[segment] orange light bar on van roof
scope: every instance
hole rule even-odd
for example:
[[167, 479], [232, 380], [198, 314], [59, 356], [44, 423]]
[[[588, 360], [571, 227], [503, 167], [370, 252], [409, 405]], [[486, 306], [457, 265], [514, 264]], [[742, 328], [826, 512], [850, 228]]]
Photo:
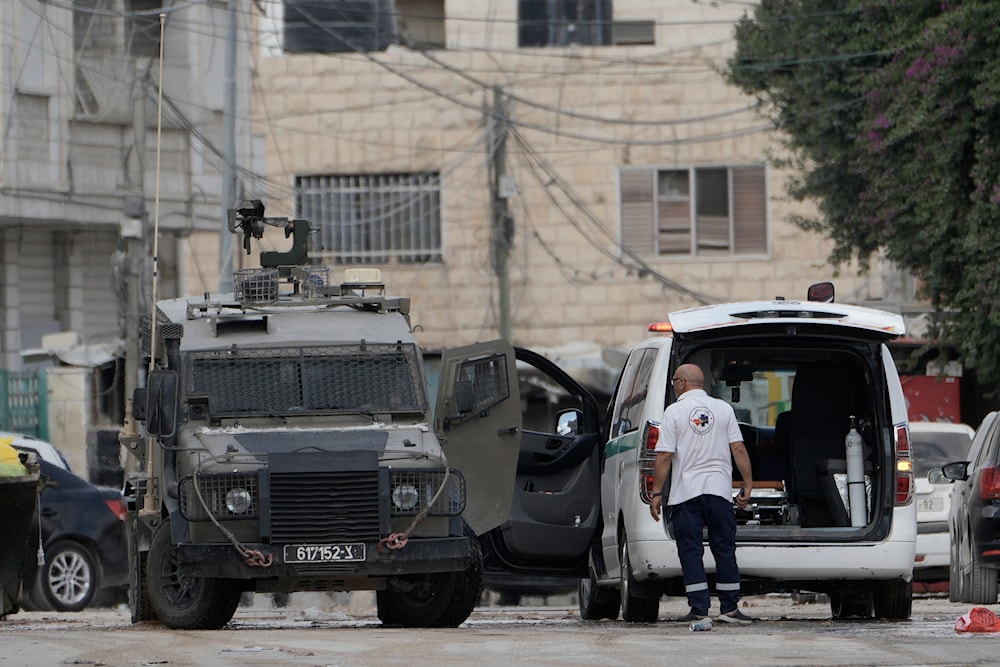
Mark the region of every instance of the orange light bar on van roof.
[[649, 324], [648, 328], [648, 332], [655, 333], [672, 333], [673, 329], [671, 324], [667, 321], [668, 322], [656, 322]]

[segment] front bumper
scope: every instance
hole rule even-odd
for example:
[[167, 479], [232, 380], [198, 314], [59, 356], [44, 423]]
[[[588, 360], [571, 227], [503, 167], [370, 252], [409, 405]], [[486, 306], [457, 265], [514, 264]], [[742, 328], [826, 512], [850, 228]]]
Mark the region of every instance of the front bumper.
[[261, 553], [265, 561], [270, 557], [270, 565], [249, 565], [231, 544], [180, 544], [177, 548], [178, 562], [184, 574], [189, 576], [243, 579], [295, 578], [300, 579], [349, 579], [369, 577], [387, 577], [403, 575], [463, 571], [468, 567], [471, 557], [471, 543], [468, 537], [447, 537], [443, 538], [411, 538], [403, 548], [378, 550], [378, 543], [366, 543], [366, 558], [362, 561], [291, 563], [283, 562], [283, 549], [282, 545], [243, 544], [244, 549]]

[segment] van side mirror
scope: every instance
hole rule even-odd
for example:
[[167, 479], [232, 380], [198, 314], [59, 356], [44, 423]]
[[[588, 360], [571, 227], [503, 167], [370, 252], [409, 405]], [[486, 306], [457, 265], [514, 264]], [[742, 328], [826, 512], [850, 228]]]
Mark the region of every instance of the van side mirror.
[[[166, 370], [155, 370], [149, 374], [145, 391], [144, 412], [146, 433], [151, 436], [168, 437], [173, 436], [176, 430], [178, 417], [178, 377], [176, 371]], [[139, 398], [138, 391], [135, 399]]]
[[582, 411], [575, 408], [560, 411], [557, 415], [556, 434], [560, 436], [567, 437], [579, 435]]

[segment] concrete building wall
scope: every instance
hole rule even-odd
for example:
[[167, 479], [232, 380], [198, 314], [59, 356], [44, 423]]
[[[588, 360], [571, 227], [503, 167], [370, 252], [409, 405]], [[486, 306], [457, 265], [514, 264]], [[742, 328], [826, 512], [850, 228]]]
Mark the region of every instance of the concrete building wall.
[[[698, 300], [668, 285], [673, 282], [714, 302], [775, 297], [802, 298], [809, 283], [831, 279], [833, 270], [824, 262], [831, 247], [825, 239], [790, 225], [788, 215], [810, 211], [785, 196], [786, 174], [768, 162], [778, 139], [751, 109], [752, 101], [725, 84], [717, 72], [733, 49], [731, 29], [743, 6], [675, 1], [614, 2], [614, 18], [654, 21], [656, 45], [522, 49], [517, 46], [517, 3], [448, 0], [447, 49], [422, 52], [392, 45], [386, 52], [260, 56], [255, 62], [260, 84], [255, 130], [266, 142], [268, 176], [276, 190], [266, 202], [269, 215], [297, 215], [293, 189], [296, 176], [439, 171], [441, 175], [443, 260], [427, 264], [387, 264], [381, 267], [390, 292], [410, 295], [418, 338], [431, 348], [494, 338], [498, 331], [498, 286], [491, 264], [491, 222], [486, 137], [494, 86], [501, 87], [516, 138], [508, 138], [506, 163], [517, 193], [507, 201], [516, 227], [510, 258], [510, 292], [513, 342], [531, 347], [562, 348], [583, 342], [599, 348], [626, 349], [646, 335], [646, 326], [672, 310], [700, 305]], [[693, 167], [767, 163], [768, 252], [755, 255], [643, 257], [646, 270], [620, 248], [619, 170], [630, 167]], [[859, 278], [849, 268], [835, 280], [840, 300], [862, 301], [883, 299], [883, 266], [876, 264], [873, 273]], [[278, 249], [287, 243], [273, 234], [265, 240]]]

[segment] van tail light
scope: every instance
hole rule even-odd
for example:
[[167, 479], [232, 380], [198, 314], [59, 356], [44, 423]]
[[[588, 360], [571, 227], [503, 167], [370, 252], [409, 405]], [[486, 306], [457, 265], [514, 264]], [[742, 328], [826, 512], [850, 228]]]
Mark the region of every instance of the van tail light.
[[904, 506], [910, 504], [913, 500], [914, 483], [913, 462], [907, 427], [899, 424], [895, 429], [896, 463], [896, 491], [895, 506]]
[[127, 516], [126, 507], [122, 499], [107, 499], [104, 501], [109, 510], [113, 512], [120, 521], [125, 521]]
[[642, 501], [648, 504], [654, 491], [655, 463], [656, 456], [655, 448], [659, 438], [660, 426], [657, 422], [647, 421], [643, 428], [639, 458], [640, 471], [639, 482], [640, 486], [639, 490]]
[[1000, 467], [987, 467], [982, 470], [980, 474], [980, 495], [983, 500], [996, 500], [1000, 499]]

